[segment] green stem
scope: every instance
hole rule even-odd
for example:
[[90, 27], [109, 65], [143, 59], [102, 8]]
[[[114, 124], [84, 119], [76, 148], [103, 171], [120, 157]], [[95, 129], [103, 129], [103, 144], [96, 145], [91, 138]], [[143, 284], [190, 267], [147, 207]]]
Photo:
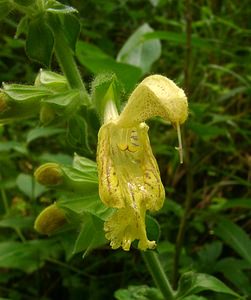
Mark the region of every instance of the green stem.
[[151, 275], [156, 285], [162, 293], [165, 299], [166, 300], [170, 300], [174, 299], [174, 292], [168, 279], [162, 267], [157, 254], [153, 251], [144, 251], [146, 252], [141, 252], [144, 260]]
[[63, 32], [59, 27], [59, 29], [55, 29], [55, 25], [53, 28], [54, 32], [55, 44], [54, 46], [57, 59], [61, 68], [63, 72], [66, 77], [70, 87], [73, 89], [79, 89], [82, 93], [85, 100], [86, 102], [87, 100], [89, 105], [89, 98], [83, 81], [82, 80], [81, 75], [77, 67], [74, 57], [73, 52], [68, 43]]

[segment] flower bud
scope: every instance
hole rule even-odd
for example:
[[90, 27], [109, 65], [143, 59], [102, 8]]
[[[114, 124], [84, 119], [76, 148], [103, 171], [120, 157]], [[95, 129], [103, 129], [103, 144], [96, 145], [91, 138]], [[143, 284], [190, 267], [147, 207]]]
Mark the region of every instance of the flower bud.
[[61, 184], [63, 181], [63, 173], [60, 167], [57, 163], [47, 163], [42, 165], [35, 171], [34, 175], [37, 181], [41, 184], [48, 186], [55, 186]]
[[64, 76], [54, 72], [46, 70], [40, 69], [40, 70], [35, 80], [34, 85], [36, 86], [45, 87], [49, 89], [52, 89], [55, 93], [55, 91], [60, 92], [68, 90], [68, 86], [66, 78]]
[[45, 208], [38, 216], [35, 221], [34, 228], [36, 231], [42, 234], [45, 234], [49, 235], [53, 233], [59, 229], [66, 223], [66, 219], [64, 211], [57, 206], [56, 203], [53, 204]]
[[3, 83], [3, 89], [1, 93], [0, 107], [3, 109], [0, 109], [0, 123], [7, 123], [19, 119], [23, 119], [35, 116], [39, 112], [40, 108], [40, 102], [43, 98], [48, 96], [52, 94], [52, 91], [48, 90], [48, 89], [36, 87], [28, 85], [14, 84], [7, 84]]

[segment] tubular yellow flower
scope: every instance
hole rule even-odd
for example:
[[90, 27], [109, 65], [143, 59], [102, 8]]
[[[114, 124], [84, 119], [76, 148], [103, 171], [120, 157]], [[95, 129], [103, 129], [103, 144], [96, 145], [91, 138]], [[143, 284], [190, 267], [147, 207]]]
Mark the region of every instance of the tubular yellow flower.
[[[110, 242], [111, 247], [114, 249], [121, 247], [128, 252], [132, 243], [135, 239], [139, 240], [138, 248], [142, 250], [153, 249], [156, 245], [155, 241], [148, 241], [145, 226], [145, 216], [146, 210], [155, 211], [159, 210], [163, 204], [165, 196], [164, 188], [161, 182], [158, 166], [152, 152], [148, 136], [148, 127], [143, 121], [153, 116], [161, 116], [178, 126], [185, 121], [187, 114], [187, 101], [184, 92], [175, 85], [171, 80], [159, 75], [154, 75], [148, 77], [139, 84], [130, 97], [127, 104], [119, 117], [112, 107], [110, 116], [105, 115], [105, 124], [100, 128], [98, 139], [97, 160], [99, 176], [99, 192], [101, 200], [108, 206], [119, 209], [105, 222], [104, 228], [106, 233], [106, 237]], [[107, 107], [111, 106], [111, 101]]]
[[112, 207], [119, 208], [105, 224], [106, 237], [110, 240], [112, 248], [115, 249], [121, 246], [125, 250], [129, 250], [131, 242], [136, 239], [139, 239], [139, 248], [143, 250], [150, 248], [154, 248], [155, 243], [147, 240], [145, 226], [145, 215], [146, 209], [152, 210], [159, 210], [163, 203], [165, 194], [163, 186], [161, 182], [156, 161], [152, 153], [147, 133], [148, 127], [145, 123], [141, 123], [137, 127], [127, 128], [120, 128], [116, 123], [111, 121], [100, 129], [99, 136], [98, 154], [97, 158], [99, 173], [99, 191], [101, 199], [107, 206]]

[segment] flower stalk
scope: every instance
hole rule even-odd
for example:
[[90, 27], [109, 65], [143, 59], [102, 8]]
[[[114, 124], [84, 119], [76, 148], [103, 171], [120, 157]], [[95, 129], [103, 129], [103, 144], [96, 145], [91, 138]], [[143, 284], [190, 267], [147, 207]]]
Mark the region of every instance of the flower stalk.
[[168, 279], [163, 269], [158, 257], [157, 253], [153, 251], [144, 251], [146, 252], [141, 252], [142, 256], [151, 275], [157, 287], [158, 287], [162, 294], [165, 300], [170, 300], [174, 299], [174, 292]]
[[83, 100], [86, 104], [90, 104], [90, 100], [80, 73], [77, 66], [75, 61], [73, 52], [69, 45], [67, 41], [64, 33], [59, 23], [58, 24], [56, 19], [51, 18], [50, 20], [52, 29], [54, 34], [54, 48], [57, 60], [68, 82], [71, 89], [77, 89], [82, 93]]

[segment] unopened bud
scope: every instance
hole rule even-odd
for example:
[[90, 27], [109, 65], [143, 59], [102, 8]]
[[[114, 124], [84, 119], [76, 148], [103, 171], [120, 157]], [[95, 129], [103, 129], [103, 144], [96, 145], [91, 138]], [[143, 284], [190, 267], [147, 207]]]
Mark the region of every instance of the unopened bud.
[[63, 181], [63, 173], [58, 163], [47, 163], [42, 165], [35, 171], [34, 175], [37, 181], [41, 184], [48, 186], [53, 186], [61, 184]]
[[40, 69], [40, 70], [35, 80], [34, 85], [37, 86], [42, 86], [51, 89], [53, 89], [53, 91], [66, 91], [68, 88], [68, 86], [66, 78], [64, 76], [54, 72], [46, 70]]
[[42, 234], [46, 234], [49, 235], [53, 233], [59, 229], [66, 223], [66, 219], [64, 211], [57, 206], [56, 203], [53, 204], [45, 208], [38, 216], [35, 221], [34, 228], [36, 231]]

